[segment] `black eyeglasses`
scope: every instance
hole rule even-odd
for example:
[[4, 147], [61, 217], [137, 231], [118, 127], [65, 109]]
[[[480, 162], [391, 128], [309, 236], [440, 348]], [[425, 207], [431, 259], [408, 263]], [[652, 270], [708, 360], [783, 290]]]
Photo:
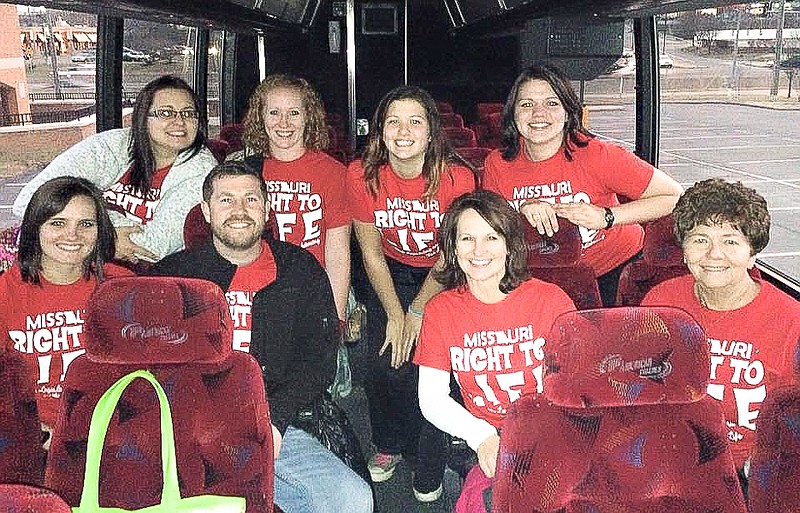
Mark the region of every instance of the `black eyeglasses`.
[[199, 112], [195, 110], [190, 110], [190, 109], [178, 111], [167, 108], [163, 108], [148, 113], [148, 117], [153, 117], [165, 120], [169, 120], [174, 119], [179, 116], [183, 119], [195, 120], [199, 118]]

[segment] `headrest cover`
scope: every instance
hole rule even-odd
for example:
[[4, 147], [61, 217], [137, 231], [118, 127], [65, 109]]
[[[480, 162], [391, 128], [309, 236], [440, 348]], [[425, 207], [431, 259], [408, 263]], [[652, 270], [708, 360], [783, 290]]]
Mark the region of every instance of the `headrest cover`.
[[106, 281], [96, 288], [87, 307], [85, 334], [87, 357], [96, 362], [124, 364], [169, 364], [195, 362], [209, 363], [224, 360], [232, 350], [232, 331], [230, 314], [223, 292], [216, 284], [203, 280], [166, 277], [129, 277]]
[[71, 513], [71, 509], [67, 503], [60, 497], [50, 490], [23, 485], [13, 484], [0, 484], [0, 511], [9, 512], [32, 513]]
[[786, 455], [800, 456], [800, 384], [794, 384], [772, 389], [761, 407], [758, 419], [757, 440], [756, 445], [760, 450], [769, 452], [777, 450]]
[[544, 391], [547, 399], [557, 405], [581, 408], [693, 402], [704, 396], [710, 373], [709, 359], [705, 334], [693, 318], [680, 309], [665, 307], [625, 307], [619, 308], [587, 310], [562, 314], [555, 320], [545, 347], [549, 373], [545, 381]]
[[683, 265], [683, 250], [676, 240], [673, 229], [673, 218], [671, 214], [667, 216], [644, 224], [644, 246], [642, 252], [643, 260], [649, 264], [656, 266], [679, 266]]
[[579, 260], [581, 255], [581, 238], [578, 227], [564, 218], [559, 218], [559, 229], [551, 238], [541, 234], [524, 218], [523, 223], [525, 234], [525, 238], [528, 248], [528, 263], [529, 267], [545, 268], [574, 266]]

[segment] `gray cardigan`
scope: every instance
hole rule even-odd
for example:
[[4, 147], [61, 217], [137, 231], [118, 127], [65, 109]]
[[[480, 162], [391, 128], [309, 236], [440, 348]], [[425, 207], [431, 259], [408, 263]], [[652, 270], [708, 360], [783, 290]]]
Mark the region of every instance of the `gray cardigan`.
[[[184, 155], [180, 155], [165, 178], [161, 190], [161, 199], [153, 217], [143, 228], [143, 232], [131, 234], [131, 241], [163, 257], [183, 248], [183, 224], [188, 211], [202, 200], [202, 184], [205, 176], [218, 163], [208, 149], [204, 148], [196, 155], [187, 161]], [[33, 193], [46, 181], [59, 176], [73, 176], [87, 178], [103, 191], [117, 181], [132, 165], [129, 157], [130, 127], [98, 133], [78, 143], [59, 155], [21, 190], [13, 205], [13, 212], [17, 217], [22, 218]], [[125, 226], [136, 225], [135, 221], [117, 212], [109, 211], [114, 226]]]

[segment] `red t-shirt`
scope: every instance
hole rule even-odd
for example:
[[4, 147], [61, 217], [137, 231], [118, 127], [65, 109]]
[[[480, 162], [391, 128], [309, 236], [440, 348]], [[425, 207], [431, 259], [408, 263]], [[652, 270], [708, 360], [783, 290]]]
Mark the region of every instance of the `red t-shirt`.
[[156, 170], [152, 178], [151, 186], [146, 198], [139, 190], [130, 185], [131, 184], [131, 167], [114, 183], [104, 191], [104, 196], [108, 209], [124, 214], [128, 218], [144, 225], [153, 218], [156, 209], [161, 199], [161, 188], [164, 180], [171, 169], [171, 165]]
[[511, 403], [524, 394], [535, 394], [543, 392], [544, 362], [547, 335], [556, 317], [565, 312], [575, 310], [574, 304], [558, 286], [535, 279], [529, 279], [505, 297], [501, 302], [493, 304], [482, 303], [467, 290], [447, 290], [432, 298], [425, 307], [422, 328], [414, 358], [416, 364], [446, 371], [452, 371], [458, 381], [467, 411], [499, 428]]
[[247, 265], [238, 267], [225, 295], [229, 306], [230, 313], [234, 323], [233, 338], [233, 349], [245, 352], [249, 352], [251, 336], [251, 319], [252, 299], [258, 291], [275, 281], [277, 273], [274, 257], [267, 243], [262, 240], [262, 252], [256, 260]]
[[369, 192], [363, 178], [364, 172], [359, 160], [350, 164], [347, 176], [348, 191], [354, 219], [364, 223], [373, 223], [381, 234], [384, 255], [412, 267], [433, 267], [439, 256], [438, 230], [442, 216], [454, 199], [463, 194], [474, 190], [475, 185], [472, 172], [467, 168], [453, 165], [442, 175], [439, 188], [434, 198], [426, 201], [421, 200], [426, 182], [421, 175], [411, 179], [400, 178], [387, 163], [379, 169], [379, 188], [375, 199]]
[[[85, 353], [82, 343], [86, 304], [98, 281], [93, 277], [87, 281], [82, 279], [70, 285], [54, 285], [40, 276], [40, 286], [23, 281], [18, 267], [14, 266], [0, 277], [0, 296], [4, 305], [0, 312], [0, 331], [4, 339], [4, 345], [23, 354], [30, 365], [31, 375], [34, 381], [40, 420], [52, 428], [55, 424], [62, 390], [62, 383], [72, 362]], [[133, 275], [130, 270], [108, 263], [104, 268], [104, 275], [107, 279]]]
[[[586, 147], [573, 149], [571, 162], [567, 160], [563, 150], [546, 160], [538, 162], [530, 161], [522, 149], [514, 161], [504, 161], [498, 149], [494, 151], [486, 158], [483, 180], [484, 188], [500, 193], [517, 211], [523, 200], [534, 199], [551, 203], [565, 203], [584, 202], [603, 207], [619, 206], [618, 194], [635, 200], [639, 198], [649, 184], [654, 172], [652, 166], [624, 148], [592, 138]], [[644, 235], [641, 226], [633, 224], [597, 230], [580, 227], [583, 246], [583, 260], [590, 265], [598, 276], [605, 274], [633, 256], [642, 248]]]
[[323, 152], [306, 151], [298, 160], [286, 162], [271, 158], [264, 159], [262, 174], [270, 193], [271, 201], [271, 209], [274, 214], [280, 240], [291, 243], [306, 249], [313, 254], [324, 268], [324, 254], [326, 231], [335, 228], [348, 225], [351, 221], [345, 186], [345, 166]]
[[705, 331], [708, 341], [711, 364], [711, 377], [707, 393], [721, 402], [728, 430], [728, 436], [735, 463], [740, 468], [749, 456], [755, 440], [756, 422], [760, 407], [770, 390], [793, 380], [793, 361], [800, 337], [800, 303], [766, 282], [757, 280], [761, 287], [760, 293], [751, 303], [739, 309], [730, 311], [713, 311], [702, 306], [694, 293], [694, 278], [689, 274], [660, 283], [646, 295], [641, 304], [651, 306], [674, 306], [683, 309], [695, 318]]

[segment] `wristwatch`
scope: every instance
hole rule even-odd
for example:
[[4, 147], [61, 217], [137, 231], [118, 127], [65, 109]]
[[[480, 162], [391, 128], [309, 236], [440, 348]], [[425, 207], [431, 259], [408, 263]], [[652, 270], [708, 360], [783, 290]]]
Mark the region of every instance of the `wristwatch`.
[[614, 213], [613, 212], [611, 208], [607, 207], [603, 208], [605, 212], [604, 219], [606, 223], [605, 229], [609, 229], [613, 226], [615, 219]]

